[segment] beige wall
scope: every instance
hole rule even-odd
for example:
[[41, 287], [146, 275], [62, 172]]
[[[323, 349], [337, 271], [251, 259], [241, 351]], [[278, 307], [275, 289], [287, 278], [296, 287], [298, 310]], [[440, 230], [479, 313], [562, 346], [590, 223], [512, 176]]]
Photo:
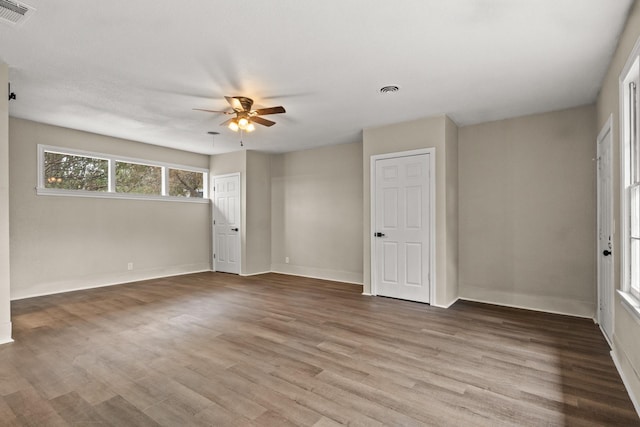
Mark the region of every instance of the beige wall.
[[[455, 275], [457, 268], [455, 259], [456, 245], [456, 225], [454, 221], [457, 215], [456, 196], [455, 158], [457, 154], [455, 124], [445, 116], [429, 118], [364, 130], [363, 155], [363, 250], [364, 292], [369, 293], [371, 289], [370, 282], [371, 278], [370, 191], [370, 159], [373, 155], [399, 152], [423, 148], [436, 148], [436, 297], [432, 304], [446, 307], [457, 299], [457, 279]], [[448, 190], [451, 196], [448, 203]]]
[[10, 296], [10, 252], [9, 191], [9, 145], [8, 122], [9, 115], [8, 102], [8, 66], [0, 62], [0, 344], [11, 341]]
[[[358, 283], [362, 282], [362, 143], [353, 143], [287, 153], [272, 156], [271, 192], [272, 202], [271, 262], [273, 271]], [[289, 265], [285, 261], [285, 256], [290, 258]]]
[[217, 175], [222, 175], [240, 172], [241, 174], [241, 181], [245, 181], [247, 179], [242, 179], [246, 172], [246, 150], [239, 150], [241, 151], [232, 152], [224, 154], [212, 156], [210, 158], [210, 162], [209, 166], [211, 178]]
[[446, 275], [447, 279], [446, 293], [446, 297], [445, 301], [450, 302], [457, 300], [459, 293], [458, 271], [459, 267], [459, 244], [458, 227], [459, 203], [458, 199], [459, 187], [459, 171], [458, 167], [459, 157], [459, 143], [458, 145], [459, 131], [457, 125], [449, 118], [445, 116], [445, 127], [446, 175], [445, 182], [446, 188], [445, 192], [446, 200], [446, 266], [447, 270]]
[[589, 106], [464, 127], [459, 130], [459, 191], [460, 296], [464, 298], [582, 316], [593, 317], [596, 287], [595, 280], [595, 166], [592, 160], [595, 156], [595, 107]]
[[[9, 130], [10, 152], [10, 169], [11, 297], [18, 298], [191, 272], [209, 270], [210, 234], [202, 231], [209, 228], [209, 205], [199, 203], [113, 199], [55, 196], [37, 196], [34, 189], [37, 178], [37, 143], [200, 167], [208, 167], [208, 156], [200, 155], [22, 120], [11, 118]], [[127, 271], [128, 262], [134, 262], [134, 271]]]
[[[597, 125], [598, 131], [605, 124], [610, 114], [613, 114], [613, 143], [614, 211], [614, 218], [620, 218], [620, 138], [619, 127], [620, 113], [619, 109], [618, 80], [624, 66], [636, 42], [640, 36], [640, 4], [636, 1], [629, 15], [624, 32], [620, 37], [618, 46], [604, 80], [597, 102]], [[613, 349], [616, 358], [622, 370], [623, 376], [630, 391], [636, 398], [636, 403], [640, 403], [640, 369], [640, 323], [630, 315], [622, 305], [618, 295], [616, 293], [614, 311], [615, 315]], [[621, 239], [617, 227], [614, 236], [614, 260], [616, 265], [614, 269], [616, 289], [620, 289], [620, 258], [615, 255], [621, 253]]]
[[246, 228], [247, 232], [246, 247], [246, 259], [243, 272], [247, 274], [257, 274], [271, 271], [271, 155], [254, 151], [247, 151], [246, 158], [247, 183], [246, 188]]
[[210, 172], [210, 188], [213, 188], [213, 178], [217, 176], [235, 173], [240, 173], [241, 195], [241, 225], [240, 229], [241, 237], [241, 269], [240, 273], [244, 275], [244, 266], [247, 256], [246, 244], [247, 238], [246, 216], [247, 170], [247, 150], [238, 151], [214, 156], [210, 156], [209, 168]]
[[271, 165], [271, 154], [248, 150], [241, 150], [220, 155], [211, 156], [210, 165], [211, 176], [240, 173], [241, 187], [241, 263], [240, 275], [249, 275], [267, 272], [271, 270], [271, 187], [270, 183]]

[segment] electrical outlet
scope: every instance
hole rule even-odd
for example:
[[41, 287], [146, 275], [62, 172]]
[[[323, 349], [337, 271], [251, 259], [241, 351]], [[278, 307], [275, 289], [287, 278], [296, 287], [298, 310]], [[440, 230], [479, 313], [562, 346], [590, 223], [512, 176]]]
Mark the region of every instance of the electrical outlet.
[[134, 269], [133, 264], [133, 262], [129, 262], [127, 265], [127, 269], [130, 271], [132, 271]]
[[289, 257], [285, 257], [285, 263], [288, 264], [289, 264]]

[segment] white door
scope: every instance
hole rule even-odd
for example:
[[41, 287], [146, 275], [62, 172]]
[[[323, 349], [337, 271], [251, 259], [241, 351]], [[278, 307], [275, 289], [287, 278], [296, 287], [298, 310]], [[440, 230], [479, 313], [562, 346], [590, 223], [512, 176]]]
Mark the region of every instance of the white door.
[[613, 275], [614, 271], [612, 247], [613, 223], [612, 152], [611, 118], [599, 134], [597, 145], [598, 156], [597, 163], [597, 225], [598, 233], [597, 252], [598, 284], [598, 321], [604, 333], [611, 343], [613, 331], [613, 300], [614, 296], [613, 281]]
[[214, 223], [214, 257], [213, 262], [215, 271], [238, 274], [240, 271], [240, 226], [241, 222], [240, 203], [240, 174], [233, 174], [218, 177], [214, 177], [214, 183], [213, 187], [214, 195], [213, 213]]
[[373, 292], [378, 295], [422, 302], [430, 302], [430, 190], [430, 153], [417, 155], [379, 159], [375, 160], [374, 224], [373, 263]]

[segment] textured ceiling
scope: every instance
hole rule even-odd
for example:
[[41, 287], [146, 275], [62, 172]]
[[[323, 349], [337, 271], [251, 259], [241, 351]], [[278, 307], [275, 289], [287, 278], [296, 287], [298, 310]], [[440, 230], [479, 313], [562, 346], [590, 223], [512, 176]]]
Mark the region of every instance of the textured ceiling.
[[[9, 65], [12, 89], [19, 97], [10, 103], [10, 116], [201, 153], [211, 154], [239, 150], [239, 134], [219, 126], [226, 116], [195, 111], [191, 108], [226, 109], [223, 96], [245, 95], [255, 100], [254, 108], [283, 105], [288, 114], [269, 116], [278, 123], [270, 128], [261, 127], [243, 138], [247, 149], [281, 152], [361, 140], [362, 129], [445, 113], [462, 125], [594, 103], [632, 0], [402, 0], [394, 1], [368, 0], [320, 1], [282, 0], [254, 1], [186, 0], [175, 2], [145, 0], [97, 2], [74, 0], [53, 1], [27, 0], [38, 11], [20, 28], [0, 23], [0, 60]], [[382, 95], [377, 90], [392, 83], [401, 87], [399, 93]], [[214, 145], [208, 131], [220, 131]]]

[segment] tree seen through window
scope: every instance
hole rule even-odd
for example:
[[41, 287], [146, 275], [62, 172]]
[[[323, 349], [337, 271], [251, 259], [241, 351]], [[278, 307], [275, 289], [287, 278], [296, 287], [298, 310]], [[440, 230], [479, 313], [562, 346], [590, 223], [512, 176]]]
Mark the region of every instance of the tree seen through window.
[[93, 191], [108, 191], [108, 160], [96, 158], [50, 152], [45, 152], [44, 179], [45, 188]]

